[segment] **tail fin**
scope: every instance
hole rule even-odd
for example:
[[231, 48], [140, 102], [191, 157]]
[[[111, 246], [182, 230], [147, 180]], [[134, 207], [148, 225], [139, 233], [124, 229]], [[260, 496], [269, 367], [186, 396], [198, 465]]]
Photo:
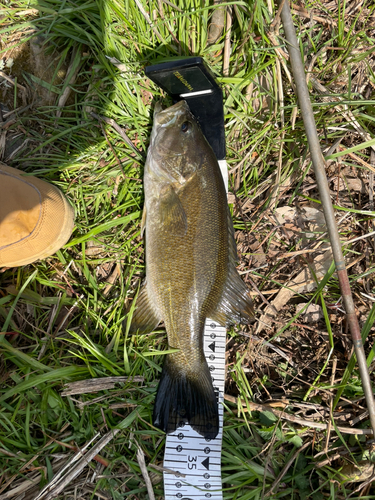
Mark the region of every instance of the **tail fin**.
[[153, 417], [154, 425], [167, 433], [173, 432], [183, 423], [189, 423], [192, 428], [205, 438], [214, 439], [218, 433], [219, 429], [218, 404], [216, 396], [213, 388], [209, 368], [203, 355], [202, 361], [194, 372], [188, 372], [176, 362], [172, 354], [166, 357], [155, 403]]

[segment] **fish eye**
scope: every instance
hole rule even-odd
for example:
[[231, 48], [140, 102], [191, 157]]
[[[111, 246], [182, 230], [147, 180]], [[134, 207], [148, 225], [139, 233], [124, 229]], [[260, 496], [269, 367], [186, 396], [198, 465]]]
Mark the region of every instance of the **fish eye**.
[[185, 133], [191, 128], [191, 126], [190, 122], [187, 121], [185, 122], [181, 125], [181, 131]]

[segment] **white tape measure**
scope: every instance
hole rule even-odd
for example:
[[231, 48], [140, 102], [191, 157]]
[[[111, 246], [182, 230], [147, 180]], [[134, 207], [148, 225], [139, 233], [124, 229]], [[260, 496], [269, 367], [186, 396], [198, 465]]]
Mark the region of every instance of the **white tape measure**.
[[[204, 351], [211, 374], [214, 389], [217, 394], [219, 410], [219, 433], [214, 439], [205, 439], [188, 425], [177, 428], [175, 432], [167, 435], [165, 448], [164, 467], [172, 472], [164, 472], [164, 482], [165, 500], [222, 500], [221, 457], [223, 422], [223, 401], [225, 377], [226, 328], [207, 318], [204, 333]], [[228, 173], [226, 160], [219, 161], [226, 189], [228, 189]]]
[[207, 499], [222, 500], [221, 463], [222, 432], [223, 426], [223, 408], [222, 404], [224, 391], [225, 375], [226, 328], [207, 318], [204, 335], [204, 351], [211, 374], [214, 390], [218, 394], [219, 412], [219, 432], [215, 439], [205, 439], [186, 424], [176, 429], [174, 433], [167, 435], [164, 460], [164, 467], [176, 473], [164, 472], [164, 480], [165, 500], [203, 500]]

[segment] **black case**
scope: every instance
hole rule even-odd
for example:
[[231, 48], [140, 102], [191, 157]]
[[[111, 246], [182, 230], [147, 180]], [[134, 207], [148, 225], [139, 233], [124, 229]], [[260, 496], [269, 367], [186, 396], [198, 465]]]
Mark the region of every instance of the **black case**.
[[[178, 59], [146, 67], [145, 70], [146, 75], [171, 96], [175, 103], [184, 98], [188, 104], [191, 111], [198, 121], [203, 132], [211, 146], [218, 160], [225, 160], [225, 138], [224, 125], [223, 94], [213, 75], [204, 62], [203, 58], [199, 57], [190, 57], [182, 59]], [[196, 95], [196, 93], [204, 92], [201, 94]]]

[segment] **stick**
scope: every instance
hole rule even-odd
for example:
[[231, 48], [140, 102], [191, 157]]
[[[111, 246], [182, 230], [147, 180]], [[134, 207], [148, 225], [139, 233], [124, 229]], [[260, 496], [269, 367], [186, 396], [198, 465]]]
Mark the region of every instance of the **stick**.
[[[329, 444], [331, 431], [333, 416], [333, 398], [332, 394], [330, 394], [329, 399], [330, 417], [329, 415], [327, 434], [326, 438], [325, 451], [327, 455], [328, 453]], [[335, 378], [335, 374], [337, 366], [337, 359], [338, 358], [334, 357], [333, 362], [331, 379], [330, 384], [332, 388], [334, 386]]]
[[155, 500], [155, 496], [153, 490], [152, 483], [149, 476], [146, 465], [143, 451], [138, 444], [137, 455], [137, 460], [141, 470], [142, 475], [145, 481], [148, 494], [149, 498], [149, 500]]
[[230, 51], [231, 50], [230, 43], [231, 34], [232, 20], [232, 8], [229, 6], [227, 6], [226, 19], [226, 30], [224, 46], [223, 67], [223, 75], [228, 77], [229, 73]]
[[[57, 497], [60, 492], [63, 491], [66, 486], [72, 483], [72, 482], [99, 452], [105, 446], [113, 439], [119, 430], [120, 429], [114, 429], [103, 436], [92, 449], [82, 456], [82, 451], [79, 451], [72, 459], [59, 473], [55, 475], [51, 482], [44, 487], [34, 500], [51, 500]], [[63, 477], [62, 473], [69, 467], [69, 471]], [[72, 464], [76, 462], [75, 466]]]
[[[78, 50], [79, 49], [75, 48], [72, 53], [70, 64], [67, 73], [67, 77], [69, 80], [62, 94], [59, 99], [58, 104], [58, 109], [56, 113], [56, 117], [59, 118], [61, 115], [64, 107], [71, 93], [72, 89], [71, 87], [75, 82], [82, 64], [81, 61], [81, 54], [78, 55]], [[77, 54], [80, 60], [76, 61]]]
[[132, 142], [125, 132], [123, 128], [122, 128], [112, 119], [102, 116], [95, 114], [97, 113], [91, 112], [90, 115], [94, 118], [101, 122], [102, 121], [109, 124], [110, 125], [116, 130], [123, 139], [128, 146], [130, 147], [139, 155], [144, 159], [145, 155], [140, 151], [138, 149]]
[[306, 81], [304, 69], [288, 2], [285, 2], [281, 15], [288, 46], [289, 54], [292, 66], [292, 70], [296, 85], [297, 94], [311, 154], [312, 161], [319, 190], [335, 263], [347, 319], [351, 334], [357, 359], [364, 392], [369, 413], [372, 430], [375, 437], [375, 403], [369, 375], [367, 368], [366, 359], [358, 321], [356, 314], [341, 246], [327, 180], [324, 162], [322, 155]]
[[143, 7], [140, 1], [139, 0], [135, 0], [135, 2], [138, 8], [144, 17], [146, 21], [154, 32], [156, 36], [159, 40], [161, 42], [166, 45], [166, 42], [153, 23], [150, 18], [148, 14]]
[[267, 494], [266, 493], [265, 498], [270, 497], [273, 493], [274, 490], [280, 482], [287, 472], [294, 461], [298, 456], [300, 452], [301, 452], [311, 444], [310, 442], [306, 442], [302, 447], [298, 448], [292, 456], [285, 465], [276, 480], [275, 480]]
[[[2, 71], [0, 71], [0, 77], [4, 78], [6, 80], [14, 86], [16, 86], [16, 82], [12, 78]], [[22, 85], [17, 82], [17, 87], [21, 90], [26, 93], [26, 88]]]
[[[299, 418], [279, 410], [274, 409], [272, 406], [255, 403], [241, 399], [225, 394], [224, 399], [235, 404], [239, 401], [243, 407], [241, 410], [245, 412], [250, 411], [256, 411], [263, 412], [268, 411], [273, 413], [277, 417], [297, 424], [302, 426], [321, 430], [323, 431], [328, 429], [328, 424], [326, 423], [307, 420]], [[341, 434], [362, 435], [368, 435], [373, 433], [372, 429], [359, 429], [348, 427], [337, 426], [331, 431], [333, 431], [337, 428]]]

